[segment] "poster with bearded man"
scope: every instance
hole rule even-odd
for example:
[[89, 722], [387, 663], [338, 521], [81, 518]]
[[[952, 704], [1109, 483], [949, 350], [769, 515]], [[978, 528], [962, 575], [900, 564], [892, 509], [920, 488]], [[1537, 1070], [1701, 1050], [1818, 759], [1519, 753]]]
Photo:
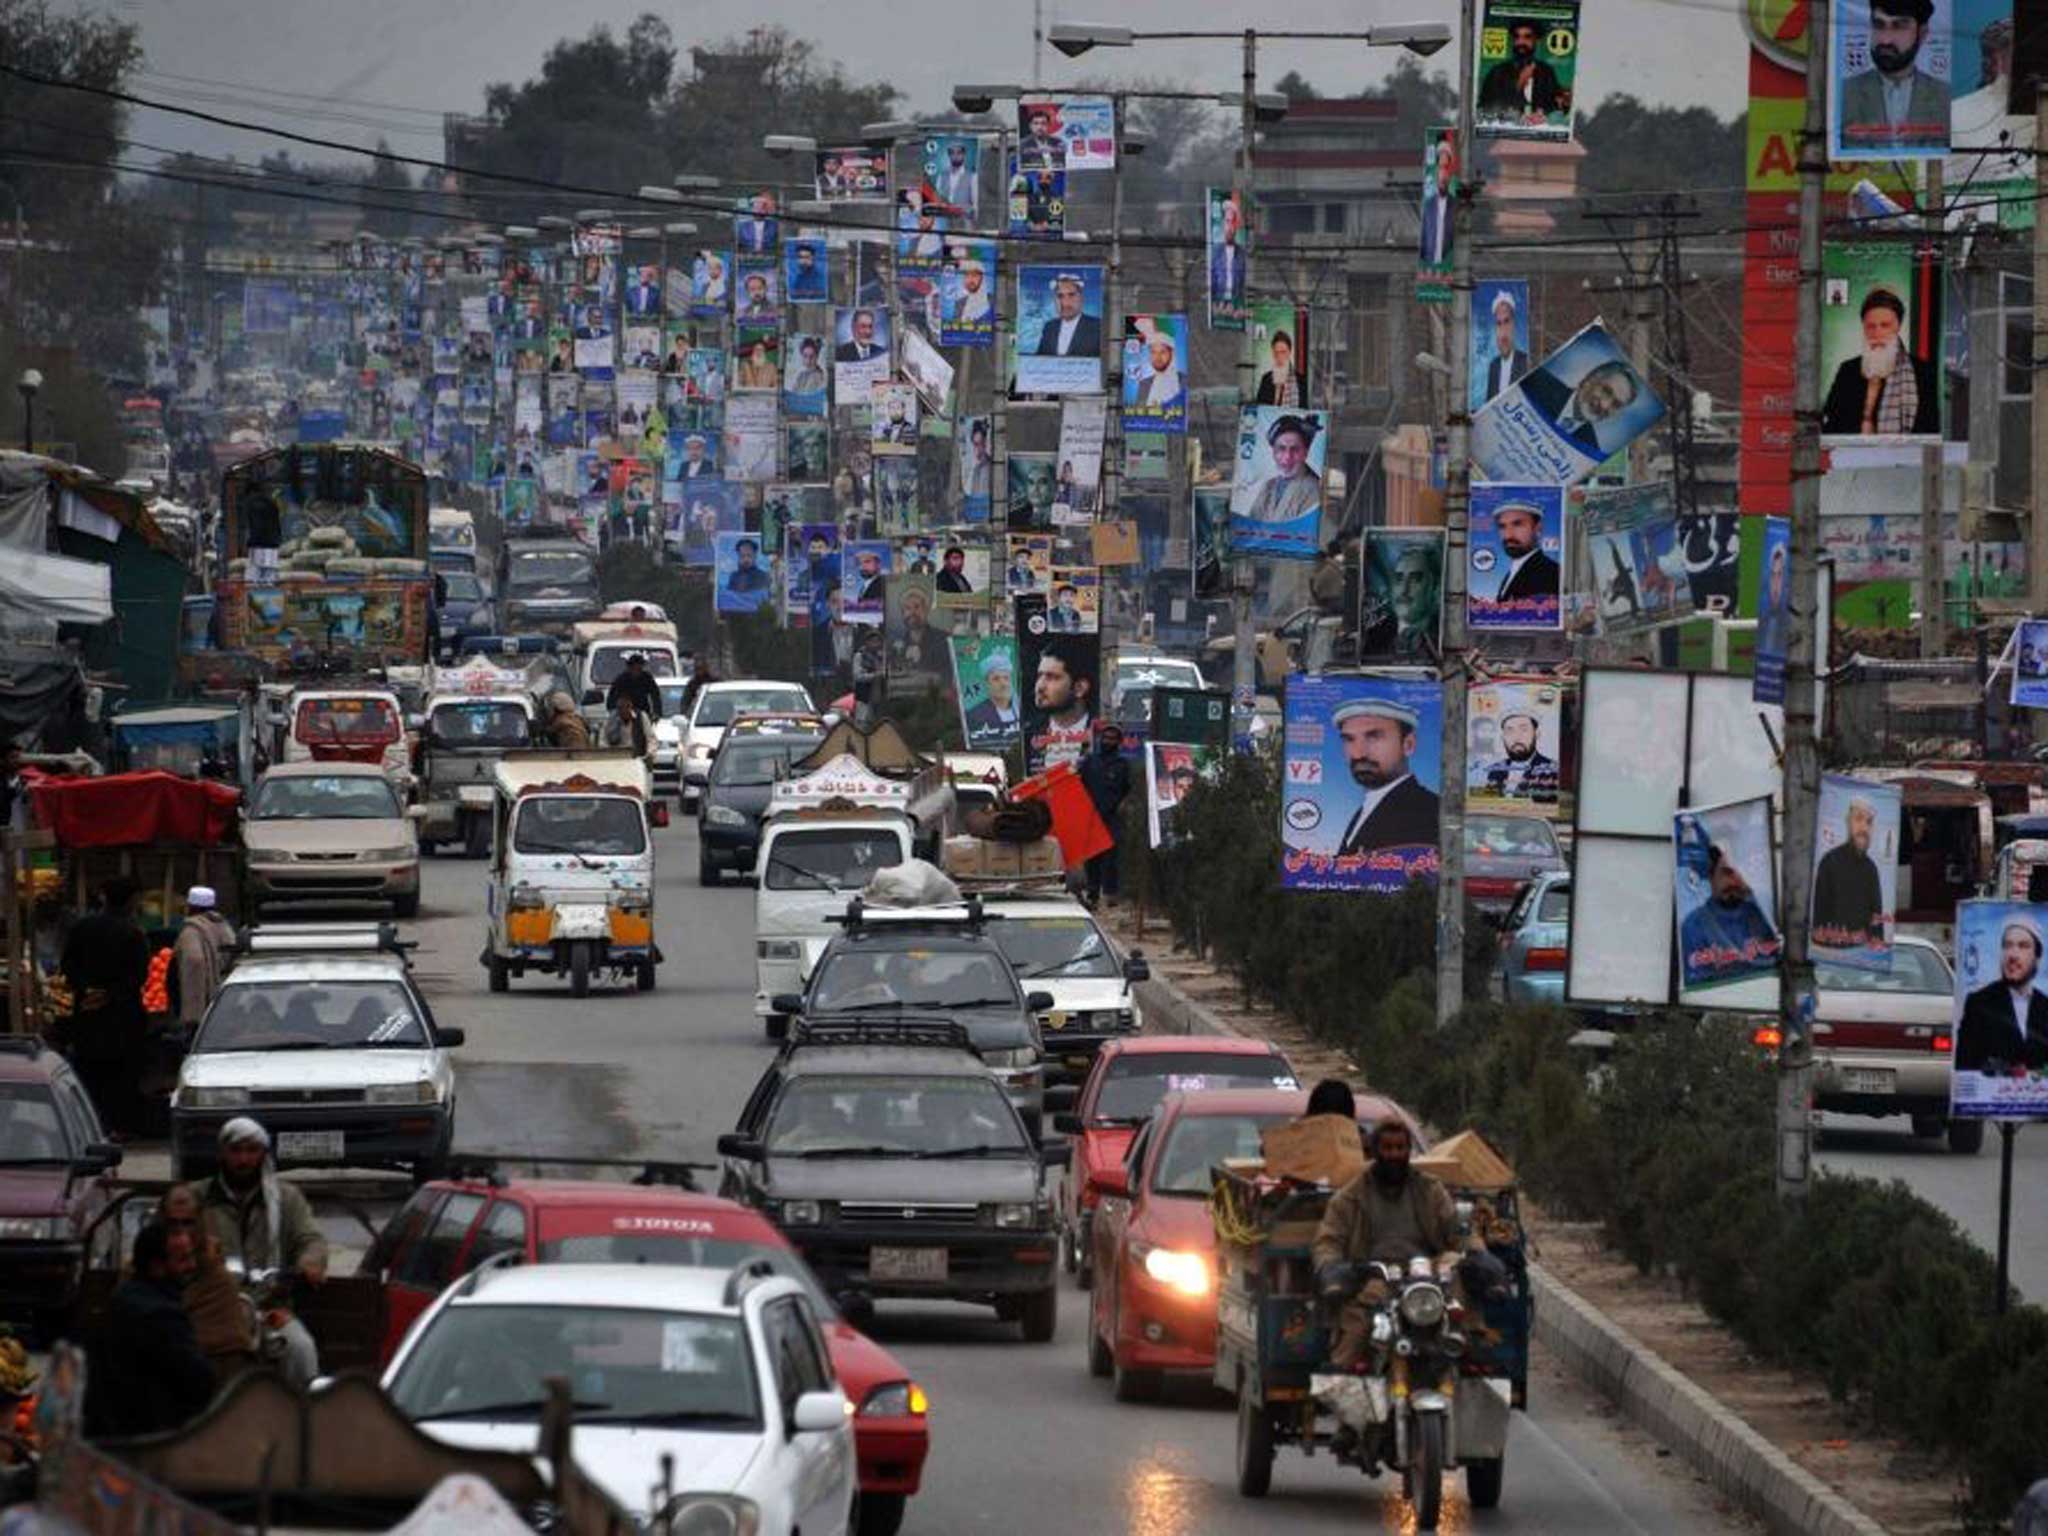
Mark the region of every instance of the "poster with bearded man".
[[1938, 439], [1942, 429], [1942, 265], [1937, 250], [1869, 243], [1824, 248], [1821, 344], [1823, 377], [1829, 381], [1822, 414], [1823, 439], [1860, 439], [1894, 443]]
[[1950, 1113], [1952, 1119], [2048, 1119], [2048, 999], [2039, 991], [2048, 908], [2036, 903], [1972, 899], [1958, 904], [1955, 933], [1954, 1042]]

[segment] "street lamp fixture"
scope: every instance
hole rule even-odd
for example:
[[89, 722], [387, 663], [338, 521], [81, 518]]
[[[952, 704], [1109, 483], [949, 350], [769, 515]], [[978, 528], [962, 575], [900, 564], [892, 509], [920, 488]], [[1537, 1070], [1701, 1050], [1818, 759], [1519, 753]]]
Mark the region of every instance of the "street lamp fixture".
[[635, 226], [623, 232], [626, 238], [641, 240], [658, 240], [662, 235], [663, 231], [660, 226]]
[[537, 218], [536, 223], [541, 230], [562, 230], [574, 228], [574, 221], [564, 215], [544, 215]]
[[765, 136], [762, 142], [763, 148], [766, 152], [779, 158], [785, 158], [793, 155], [814, 153], [818, 148], [816, 139], [810, 136], [802, 135], [771, 134]]
[[1372, 27], [1366, 36], [1370, 46], [1400, 46], [1420, 57], [1430, 57], [1448, 46], [1453, 41], [1450, 26], [1440, 22], [1395, 23]]
[[507, 239], [524, 240], [539, 238], [540, 229], [536, 226], [509, 224], [504, 227], [504, 235]]
[[487, 231], [476, 234], [473, 238], [472, 243], [485, 246], [502, 246], [505, 242], [505, 236], [494, 232]]
[[721, 185], [721, 179], [713, 175], [683, 172], [673, 176], [671, 185], [677, 190], [684, 192], [717, 190]]
[[672, 236], [693, 234], [698, 231], [698, 224], [688, 221], [675, 221], [664, 224], [661, 228], [663, 234]]
[[876, 147], [890, 145], [922, 132], [921, 125], [913, 121], [901, 120], [886, 120], [863, 124], [859, 134], [865, 144]]
[[35, 367], [23, 370], [17, 381], [17, 388], [22, 397], [24, 406], [23, 452], [34, 452], [33, 414], [35, 397], [44, 383], [42, 374]]
[[575, 216], [576, 220], [583, 223], [591, 223], [607, 221], [615, 217], [615, 211], [608, 208], [591, 208], [578, 210]]
[[995, 101], [1015, 99], [1025, 94], [1028, 88], [1015, 84], [960, 84], [953, 87], [952, 100], [956, 110], [969, 115], [987, 113], [993, 109]]
[[1052, 26], [1047, 33], [1047, 39], [1056, 50], [1069, 58], [1077, 58], [1097, 47], [1132, 47], [1136, 37], [1132, 29], [1124, 27], [1063, 23]]
[[637, 189], [636, 196], [643, 201], [676, 204], [684, 201], [682, 193], [671, 187], [646, 184]]

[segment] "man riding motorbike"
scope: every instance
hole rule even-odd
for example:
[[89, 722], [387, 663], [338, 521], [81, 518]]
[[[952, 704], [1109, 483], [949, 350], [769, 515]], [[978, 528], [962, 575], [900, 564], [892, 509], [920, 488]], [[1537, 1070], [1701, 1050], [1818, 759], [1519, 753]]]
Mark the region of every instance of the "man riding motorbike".
[[[328, 1248], [301, 1190], [278, 1179], [269, 1157], [270, 1137], [255, 1120], [239, 1116], [224, 1123], [219, 1134], [219, 1168], [214, 1176], [194, 1186], [206, 1235], [218, 1241], [224, 1261], [239, 1262], [245, 1277], [274, 1267], [288, 1270], [305, 1283], [317, 1286], [327, 1278]], [[286, 1344], [281, 1368], [288, 1380], [303, 1387], [318, 1374], [317, 1348], [300, 1319], [287, 1315], [277, 1327]]]
[[1374, 1128], [1371, 1160], [1364, 1171], [1330, 1199], [1312, 1248], [1317, 1286], [1327, 1304], [1339, 1309], [1339, 1330], [1330, 1361], [1338, 1369], [1353, 1369], [1364, 1360], [1374, 1312], [1390, 1298], [1387, 1283], [1376, 1277], [1359, 1290], [1351, 1266], [1372, 1262], [1405, 1266], [1415, 1257], [1430, 1257], [1439, 1268], [1458, 1259], [1457, 1215], [1450, 1193], [1436, 1177], [1411, 1169], [1412, 1136], [1405, 1122], [1389, 1116]]

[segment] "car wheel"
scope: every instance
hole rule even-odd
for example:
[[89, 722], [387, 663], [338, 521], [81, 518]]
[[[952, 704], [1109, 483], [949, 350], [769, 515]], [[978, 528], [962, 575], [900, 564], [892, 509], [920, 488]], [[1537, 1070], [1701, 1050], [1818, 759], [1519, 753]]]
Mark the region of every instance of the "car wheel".
[[482, 815], [474, 815], [468, 819], [463, 842], [464, 855], [471, 859], [483, 859], [488, 856], [491, 836], [491, 827], [489, 819]]
[[1465, 1463], [1464, 1468], [1468, 1500], [1474, 1509], [1490, 1509], [1498, 1507], [1503, 1492], [1504, 1476], [1504, 1458], [1489, 1458]]
[[1112, 1355], [1113, 1377], [1113, 1395], [1118, 1402], [1136, 1404], [1156, 1401], [1161, 1393], [1164, 1378], [1159, 1371], [1127, 1368]]
[[863, 1494], [858, 1498], [855, 1528], [858, 1536], [896, 1536], [904, 1521], [907, 1505], [907, 1496], [900, 1494]]
[[1050, 1343], [1056, 1334], [1059, 1292], [1056, 1280], [1052, 1285], [1023, 1299], [1017, 1313], [1024, 1341], [1028, 1343]]
[[578, 998], [588, 997], [590, 983], [591, 957], [590, 945], [582, 940], [569, 944], [569, 976], [572, 995]]
[[699, 881], [701, 886], [714, 888], [722, 885], [722, 873], [708, 851], [700, 849], [699, 868]]
[[1113, 1375], [1114, 1362], [1112, 1352], [1095, 1325], [1091, 1314], [1087, 1334], [1087, 1363], [1089, 1376], [1099, 1379], [1108, 1379]]
[[417, 917], [420, 907], [420, 895], [418, 891], [394, 896], [392, 905], [395, 917], [409, 919]]
[[650, 992], [655, 989], [656, 973], [655, 963], [651, 959], [639, 962], [636, 971], [636, 988], [642, 992]]
[[1957, 1154], [1973, 1155], [1979, 1152], [1985, 1140], [1985, 1121], [1976, 1119], [1951, 1119], [1947, 1127], [1947, 1139], [1950, 1149]]
[[1061, 1269], [1070, 1276], [1076, 1274], [1079, 1268], [1078, 1243], [1070, 1223], [1063, 1222], [1060, 1229], [1059, 1240], [1060, 1259]]
[[1253, 1402], [1250, 1394], [1241, 1384], [1238, 1401], [1236, 1448], [1236, 1482], [1240, 1495], [1249, 1498], [1263, 1498], [1270, 1492], [1272, 1468], [1275, 1454], [1272, 1422], [1266, 1410]]
[[508, 962], [492, 954], [487, 961], [489, 992], [501, 994], [509, 991], [510, 969]]
[[1945, 1125], [1944, 1118], [1938, 1115], [1927, 1114], [1911, 1116], [1911, 1133], [1914, 1137], [1924, 1139], [1934, 1139], [1944, 1135]]

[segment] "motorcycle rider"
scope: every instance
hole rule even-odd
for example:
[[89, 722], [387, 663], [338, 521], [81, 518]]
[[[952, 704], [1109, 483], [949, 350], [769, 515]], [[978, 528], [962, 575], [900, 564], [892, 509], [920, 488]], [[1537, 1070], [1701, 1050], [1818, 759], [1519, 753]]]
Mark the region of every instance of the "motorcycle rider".
[[[245, 1276], [270, 1268], [290, 1269], [308, 1285], [324, 1283], [329, 1257], [327, 1244], [300, 1189], [279, 1179], [269, 1157], [271, 1137], [261, 1124], [245, 1116], [227, 1120], [218, 1134], [219, 1166], [215, 1175], [195, 1186], [205, 1233], [218, 1241], [225, 1261], [239, 1261]], [[282, 1368], [287, 1379], [302, 1387], [318, 1375], [317, 1347], [302, 1321], [288, 1314], [278, 1329], [286, 1344]]]
[[1439, 1269], [1458, 1258], [1457, 1216], [1451, 1194], [1436, 1177], [1411, 1169], [1412, 1136], [1405, 1122], [1391, 1116], [1375, 1125], [1371, 1145], [1372, 1157], [1365, 1170], [1330, 1199], [1312, 1247], [1317, 1287], [1326, 1304], [1339, 1309], [1339, 1333], [1330, 1355], [1333, 1367], [1352, 1370], [1364, 1359], [1374, 1313], [1391, 1295], [1386, 1282], [1376, 1277], [1358, 1290], [1349, 1266], [1373, 1261], [1405, 1267], [1415, 1257], [1430, 1257]]
[[658, 720], [661, 716], [659, 683], [647, 668], [645, 654], [635, 651], [626, 656], [624, 669], [612, 682], [605, 700], [606, 709], [616, 714], [620, 712], [623, 703], [630, 701], [638, 715], [648, 720]]

